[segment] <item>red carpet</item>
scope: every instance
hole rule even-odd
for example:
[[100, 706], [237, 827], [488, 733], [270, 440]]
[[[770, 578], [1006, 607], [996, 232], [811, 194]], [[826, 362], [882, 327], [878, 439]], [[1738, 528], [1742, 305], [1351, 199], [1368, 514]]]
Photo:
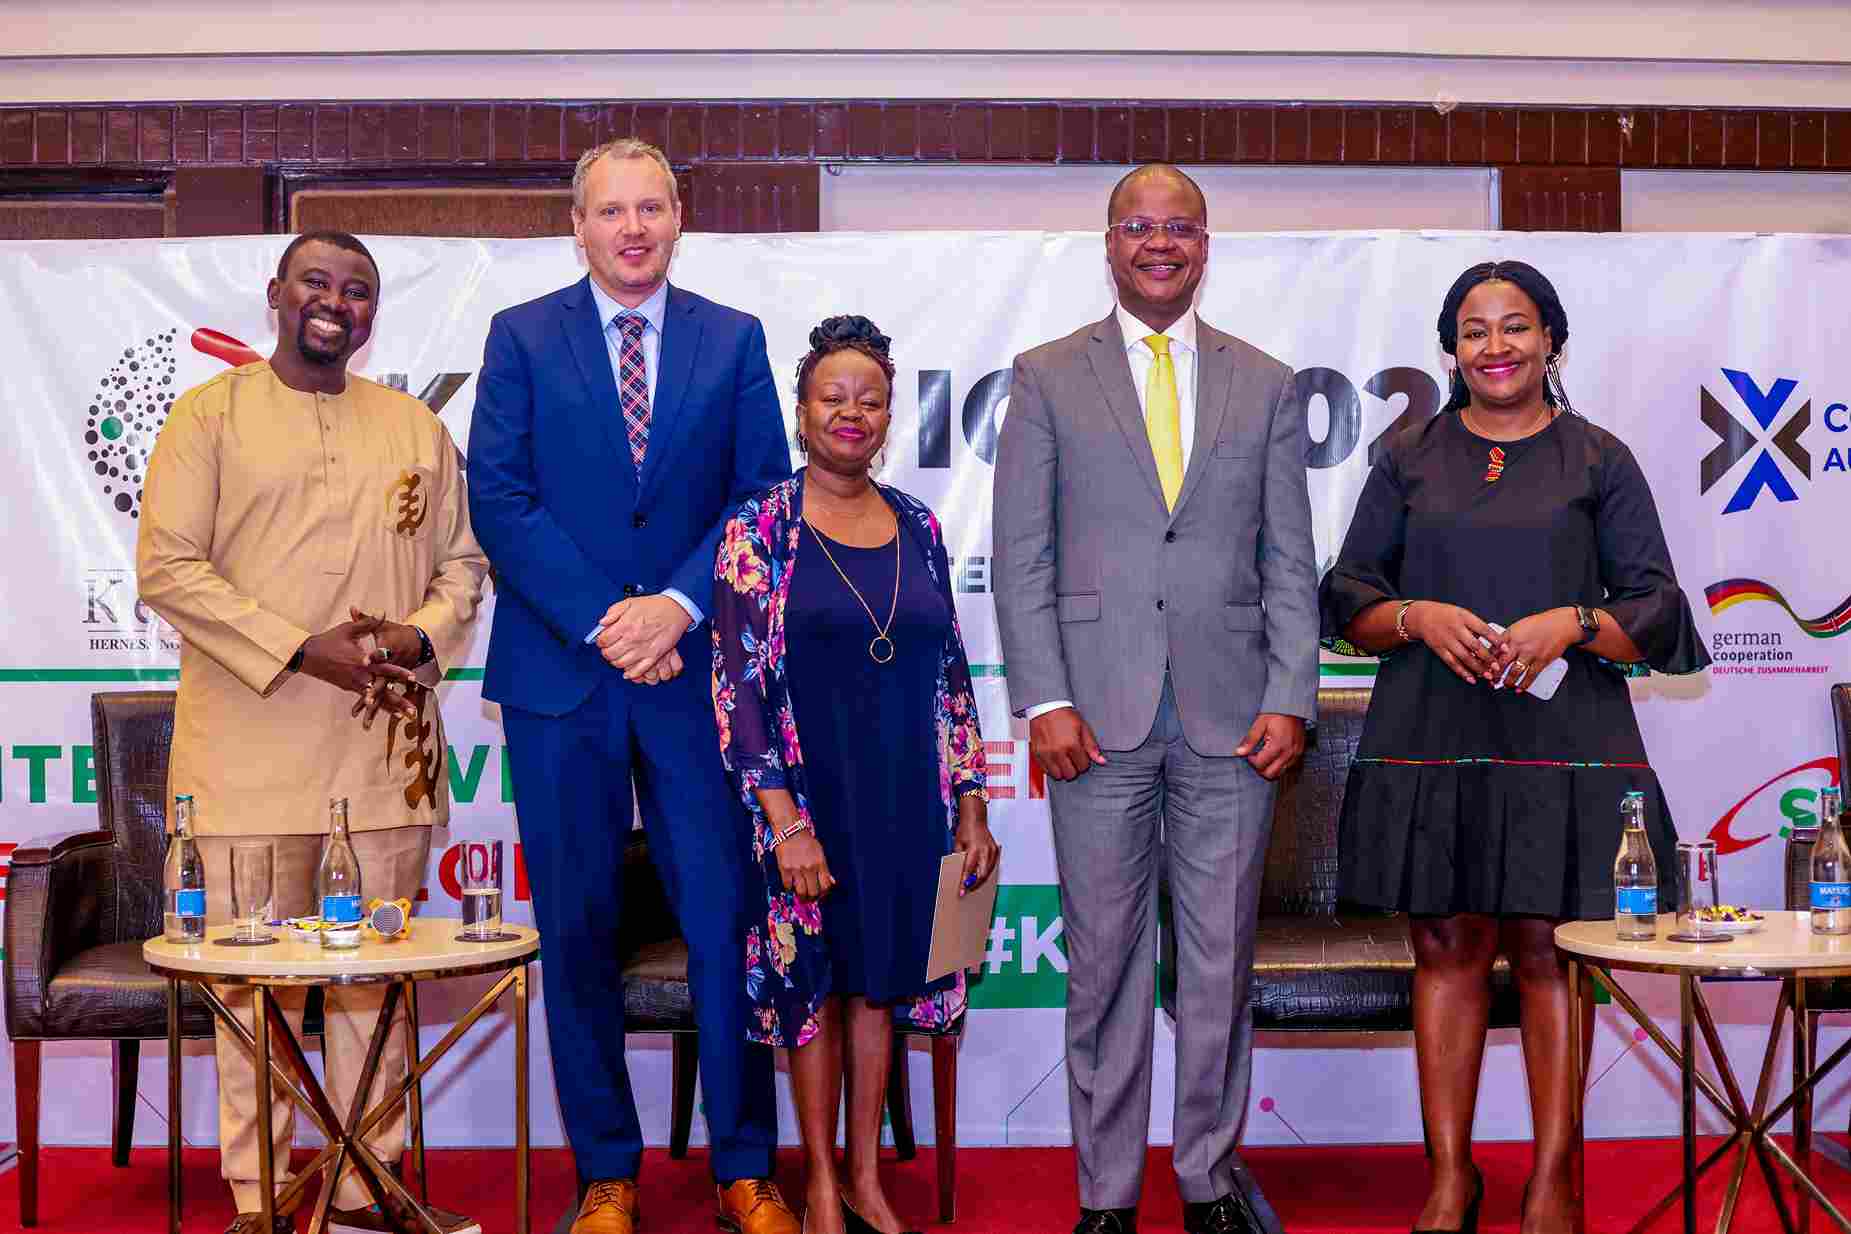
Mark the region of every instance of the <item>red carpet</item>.
[[[1418, 1146], [1251, 1148], [1244, 1153], [1289, 1234], [1385, 1234], [1407, 1231], [1425, 1189], [1424, 1163]], [[966, 1149], [960, 1153], [959, 1219], [954, 1227], [932, 1226], [922, 1219], [936, 1211], [933, 1158], [928, 1148], [913, 1163], [890, 1163], [888, 1176], [897, 1207], [926, 1227], [984, 1234], [1067, 1234], [1076, 1218], [1072, 1158], [1066, 1149]], [[155, 1234], [166, 1229], [165, 1150], [137, 1148], [127, 1169], [112, 1169], [105, 1148], [45, 1149], [41, 1164], [40, 1230], [48, 1234]], [[1591, 1234], [1625, 1231], [1676, 1178], [1681, 1156], [1676, 1140], [1590, 1143], [1588, 1166]], [[512, 1153], [504, 1150], [443, 1150], [430, 1153], [433, 1199], [479, 1217], [487, 1234], [509, 1234], [513, 1227]], [[712, 1197], [702, 1153], [676, 1163], [652, 1149], [644, 1172], [644, 1234], [713, 1234]], [[1527, 1143], [1481, 1145], [1477, 1157], [1488, 1178], [1485, 1234], [1515, 1234], [1520, 1193], [1531, 1156]], [[220, 1234], [232, 1216], [228, 1193], [218, 1179], [216, 1151], [199, 1149], [186, 1151], [187, 1234]], [[571, 1158], [564, 1150], [534, 1152], [535, 1234], [548, 1234], [573, 1193]], [[1180, 1211], [1166, 1150], [1152, 1150], [1139, 1227], [1148, 1234], [1180, 1231]], [[1752, 1165], [1734, 1230], [1750, 1234], [1779, 1229], [1758, 1170]], [[1851, 1205], [1851, 1176], [1815, 1160], [1820, 1183], [1839, 1206]], [[0, 1176], [0, 1230], [17, 1230], [17, 1171]], [[1699, 1223], [1712, 1229], [1726, 1176], [1721, 1165], [1707, 1178]], [[800, 1190], [797, 1157], [788, 1152], [780, 1162], [787, 1194]], [[1654, 1227], [1668, 1233], [1682, 1227], [1675, 1208]]]

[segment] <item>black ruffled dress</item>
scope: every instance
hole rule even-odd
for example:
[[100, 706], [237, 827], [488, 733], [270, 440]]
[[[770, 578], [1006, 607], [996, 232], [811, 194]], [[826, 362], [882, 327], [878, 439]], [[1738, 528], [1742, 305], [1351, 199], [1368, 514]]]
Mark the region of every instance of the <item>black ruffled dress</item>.
[[[1571, 648], [1566, 676], [1550, 700], [1462, 681], [1423, 644], [1413, 643], [1384, 655], [1346, 793], [1339, 833], [1341, 895], [1353, 903], [1420, 914], [1476, 913], [1593, 920], [1613, 913], [1612, 867], [1620, 843], [1622, 794], [1642, 789], [1664, 911], [1675, 907], [1677, 834], [1638, 729], [1623, 668]], [[1453, 603], [1504, 626], [1536, 612], [1575, 603], [1605, 609], [1632, 638], [1650, 668], [1665, 673], [1698, 672], [1710, 662], [1674, 572], [1652, 495], [1632, 454], [1615, 435], [1569, 412], [1521, 442], [1494, 442], [1471, 433], [1457, 414], [1442, 415], [1390, 438], [1368, 477], [1339, 558], [1321, 584], [1322, 627], [1328, 646], [1363, 608], [1380, 600], [1421, 599]]]

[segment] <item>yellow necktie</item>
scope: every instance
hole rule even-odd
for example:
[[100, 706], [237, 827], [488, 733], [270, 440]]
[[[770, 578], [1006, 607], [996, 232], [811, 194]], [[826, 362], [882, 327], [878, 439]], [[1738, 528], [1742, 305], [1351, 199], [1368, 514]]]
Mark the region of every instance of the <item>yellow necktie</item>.
[[1161, 334], [1152, 334], [1143, 340], [1154, 353], [1154, 362], [1147, 378], [1146, 397], [1146, 424], [1166, 508], [1173, 510], [1182, 487], [1183, 471], [1179, 405], [1174, 364], [1170, 349], [1170, 338]]

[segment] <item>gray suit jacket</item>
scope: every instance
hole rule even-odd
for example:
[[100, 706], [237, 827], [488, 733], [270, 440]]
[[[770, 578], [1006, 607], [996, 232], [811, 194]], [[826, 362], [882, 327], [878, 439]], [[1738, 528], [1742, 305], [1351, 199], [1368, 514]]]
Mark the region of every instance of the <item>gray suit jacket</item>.
[[1307, 421], [1290, 366], [1198, 320], [1197, 423], [1177, 508], [1166, 510], [1117, 318], [1104, 320], [1017, 356], [994, 475], [994, 595], [1014, 711], [1062, 698], [1073, 700], [1105, 750], [1135, 749], [1152, 731], [1167, 663], [1186, 738], [1199, 755], [1231, 755], [1259, 712], [1313, 718], [1318, 672], [1317, 585], [1305, 464]]

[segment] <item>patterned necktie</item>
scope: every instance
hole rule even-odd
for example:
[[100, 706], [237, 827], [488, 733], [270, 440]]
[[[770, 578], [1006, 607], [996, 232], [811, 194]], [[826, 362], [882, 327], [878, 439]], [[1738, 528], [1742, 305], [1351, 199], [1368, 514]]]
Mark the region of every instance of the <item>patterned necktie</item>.
[[1179, 404], [1174, 363], [1170, 350], [1171, 339], [1161, 334], [1152, 334], [1143, 340], [1155, 355], [1147, 380], [1146, 391], [1146, 424], [1166, 508], [1173, 510], [1182, 487], [1183, 473]]
[[642, 339], [647, 319], [635, 313], [620, 313], [614, 319], [622, 335], [619, 363], [619, 393], [634, 465], [639, 476], [646, 451], [651, 415], [647, 376]]

